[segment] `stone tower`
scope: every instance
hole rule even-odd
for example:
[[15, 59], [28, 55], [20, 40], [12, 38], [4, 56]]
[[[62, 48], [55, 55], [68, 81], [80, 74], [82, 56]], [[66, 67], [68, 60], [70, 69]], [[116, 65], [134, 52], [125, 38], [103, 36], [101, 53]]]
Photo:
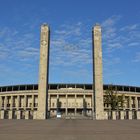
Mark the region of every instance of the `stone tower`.
[[41, 30], [40, 47], [40, 60], [39, 73], [39, 77], [38, 94], [38, 104], [37, 119], [47, 119], [48, 107], [48, 86], [49, 70], [49, 52], [50, 36], [50, 31], [48, 25], [44, 24], [41, 26]]
[[100, 120], [104, 119], [104, 113], [103, 96], [103, 84], [102, 67], [102, 49], [101, 44], [102, 40], [101, 39], [101, 29], [100, 25], [95, 25], [93, 28], [92, 32], [93, 38], [93, 79], [94, 95], [93, 99], [94, 105], [94, 115], [96, 119], [96, 120]]

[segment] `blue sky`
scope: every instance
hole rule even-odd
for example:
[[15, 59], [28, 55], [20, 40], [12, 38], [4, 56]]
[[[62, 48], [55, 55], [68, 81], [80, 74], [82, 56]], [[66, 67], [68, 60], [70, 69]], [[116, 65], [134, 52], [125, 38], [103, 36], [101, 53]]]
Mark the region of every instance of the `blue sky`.
[[40, 30], [41, 23], [49, 23], [51, 31], [50, 58], [50, 68], [49, 83], [92, 83], [92, 40], [91, 36], [92, 26], [96, 23], [100, 23], [102, 27], [102, 33], [103, 63], [103, 79], [105, 84], [112, 84], [127, 85], [140, 86], [140, 77], [139, 75], [140, 67], [140, 0], [118, 0], [117, 1], [109, 0], [104, 1], [102, 0], [49, 0], [26, 0], [22, 1], [16, 0], [0, 0], [0, 85], [29, 84], [38, 83], [39, 50]]

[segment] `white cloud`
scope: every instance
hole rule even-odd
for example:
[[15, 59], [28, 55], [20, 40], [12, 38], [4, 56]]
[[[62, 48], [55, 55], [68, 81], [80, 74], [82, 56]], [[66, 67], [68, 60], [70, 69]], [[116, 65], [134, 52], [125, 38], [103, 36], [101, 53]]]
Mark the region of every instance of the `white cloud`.
[[[91, 45], [92, 38], [87, 38], [82, 35], [82, 29], [83, 24], [80, 22], [77, 23], [72, 25], [62, 25], [58, 31], [57, 29], [54, 33], [54, 37], [51, 42], [51, 63], [52, 66], [60, 66], [58, 65], [67, 66], [74, 66], [76, 67], [80, 65], [85, 65], [91, 63], [91, 49], [92, 43]], [[63, 28], [63, 30], [60, 29]]]
[[15, 58], [19, 58], [16, 60], [19, 61], [25, 57], [27, 58], [25, 59], [29, 59], [29, 56], [38, 55], [39, 52], [37, 51], [40, 50], [35, 48], [34, 49], [33, 44], [35, 44], [35, 40], [36, 41], [33, 34], [29, 32], [23, 33], [22, 35], [22, 33], [17, 31], [13, 29], [11, 29], [7, 27], [0, 29], [0, 38], [1, 36], [0, 41], [1, 41], [0, 48], [0, 53], [1, 51], [0, 58], [2, 59], [5, 61], [11, 60], [11, 61], [13, 60], [14, 62]]
[[133, 46], [138, 47], [140, 43], [140, 24], [135, 23], [131, 25], [127, 25], [119, 28], [119, 26], [118, 25], [121, 18], [121, 16], [113, 16], [107, 19], [102, 23], [103, 37], [103, 45], [106, 49], [106, 51], [104, 51], [108, 54], [111, 53], [117, 49], [121, 49], [131, 47], [129, 46]]
[[[128, 57], [127, 56], [128, 54], [125, 53], [128, 53], [128, 51], [130, 56], [131, 51], [132, 52], [138, 51], [140, 48], [140, 25], [139, 23], [135, 23], [130, 25], [121, 26], [120, 21], [121, 20], [123, 20], [124, 19], [120, 17], [122, 16], [113, 16], [103, 21], [102, 25], [103, 43], [103, 53], [104, 59], [103, 57], [104, 66], [103, 70], [104, 70], [105, 79], [110, 79], [110, 77], [118, 76], [122, 74], [123, 74], [125, 69], [122, 70], [122, 69], [119, 65], [121, 62], [127, 62], [124, 60], [124, 56], [121, 54], [125, 54], [128, 62], [140, 62], [140, 55], [138, 52], [132, 61], [132, 57]], [[127, 64], [125, 63], [123, 64], [126, 65], [126, 69], [127, 68]]]
[[58, 30], [54, 30], [56, 31], [54, 32], [56, 35], [57, 36], [58, 34], [59, 38], [63, 37], [61, 38], [68, 38], [72, 35], [73, 36], [80, 36], [81, 34], [81, 30], [82, 24], [83, 23], [79, 22], [73, 25], [68, 25], [64, 24], [60, 26], [62, 27]]
[[109, 66], [115, 65], [120, 63], [121, 61], [122, 60], [118, 57], [116, 57], [114, 58], [110, 57], [110, 61], [109, 62], [108, 58], [105, 58], [103, 59], [104, 65]]
[[117, 30], [115, 26], [118, 21], [120, 20], [121, 16], [113, 16], [109, 18], [102, 22], [101, 27], [102, 25], [103, 34], [103, 38], [107, 40], [110, 39], [111, 39], [116, 36], [116, 30]]
[[38, 49], [36, 48], [28, 47], [30, 48], [26, 48], [22, 50], [19, 50], [17, 53], [18, 57], [22, 60], [23, 60], [27, 59], [25, 60], [34, 59], [38, 58], [39, 52], [39, 47]]
[[[87, 31], [84, 24], [79, 22], [75, 24], [69, 24], [65, 25], [65, 24], [56, 29], [53, 33], [50, 44], [50, 59], [52, 70], [54, 67], [60, 68], [65, 67], [65, 71], [66, 75], [68, 74], [72, 76], [76, 75], [77, 77], [83, 75], [87, 76], [89, 66], [91, 70], [92, 58], [92, 37], [85, 35]], [[110, 68], [115, 65], [119, 65], [123, 59], [117, 56], [114, 52], [124, 48], [128, 50], [127, 48], [138, 48], [140, 44], [140, 28], [139, 24], [134, 23], [134, 24], [121, 27], [117, 26], [122, 16], [113, 16], [102, 22], [103, 44], [104, 68], [103, 68], [105, 72], [109, 77], [115, 74], [122, 74], [121, 70], [111, 70]], [[28, 31], [22, 33], [17, 30], [6, 27], [0, 30], [0, 43], [1, 41], [0, 48], [0, 62], [9, 61], [9, 60], [14, 62], [15, 60], [20, 63], [20, 62], [27, 66], [31, 67], [35, 64], [29, 61], [33, 61], [37, 64], [39, 56], [39, 43], [36, 47], [37, 41], [36, 36], [32, 32]], [[140, 62], [140, 55], [138, 52], [134, 58], [133, 62]], [[76, 70], [69, 70], [70, 67], [72, 67]], [[79, 70], [83, 69], [83, 71]]]
[[139, 26], [138, 24], [134, 24], [132, 25], [128, 25], [124, 27], [121, 28], [120, 31], [129, 31], [137, 29]]
[[133, 46], [131, 47], [135, 46], [138, 47], [136, 46], [140, 46], [140, 42], [131, 42], [133, 43], [129, 43], [128, 46]]
[[134, 60], [131, 61], [135, 62], [140, 62], [140, 52], [137, 52], [135, 57]]

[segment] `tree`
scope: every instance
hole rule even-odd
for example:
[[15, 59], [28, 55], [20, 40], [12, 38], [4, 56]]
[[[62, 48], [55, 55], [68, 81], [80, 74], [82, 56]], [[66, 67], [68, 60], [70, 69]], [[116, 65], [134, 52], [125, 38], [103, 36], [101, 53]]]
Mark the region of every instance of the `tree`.
[[84, 97], [83, 99], [83, 112], [85, 117], [86, 115], [87, 107], [87, 103]]
[[61, 106], [61, 101], [60, 103], [59, 99], [57, 99], [57, 113], [60, 112]]
[[124, 100], [125, 102], [124, 97], [125, 95], [124, 94], [120, 95], [118, 95], [117, 90], [116, 91], [112, 85], [108, 86], [110, 87], [105, 91], [104, 99], [104, 103], [109, 105], [111, 110], [118, 110], [124, 107]]

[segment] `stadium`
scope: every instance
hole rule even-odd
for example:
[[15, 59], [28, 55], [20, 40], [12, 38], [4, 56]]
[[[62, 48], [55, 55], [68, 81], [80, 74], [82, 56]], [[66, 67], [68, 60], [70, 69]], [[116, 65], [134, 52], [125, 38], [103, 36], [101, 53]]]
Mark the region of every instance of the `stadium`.
[[[24, 85], [0, 86], [0, 119], [52, 119], [58, 118], [59, 119], [85, 119], [106, 120], [110, 120], [108, 119], [114, 120], [121, 119], [119, 120], [130, 119], [140, 119], [140, 87], [128, 86], [118, 85], [103, 85], [102, 64], [102, 50], [101, 29], [100, 25], [96, 24], [92, 29], [93, 39], [92, 37], [93, 45], [92, 49], [93, 53], [93, 84], [69, 84], [63, 83], [59, 84], [48, 84], [49, 70], [49, 60], [50, 38], [50, 30], [48, 25], [44, 24], [41, 27], [40, 52], [39, 80], [39, 84]], [[104, 102], [105, 93], [109, 88], [110, 86], [117, 92], [117, 96], [123, 97], [124, 102], [121, 108], [115, 110], [111, 110], [109, 104]]]

